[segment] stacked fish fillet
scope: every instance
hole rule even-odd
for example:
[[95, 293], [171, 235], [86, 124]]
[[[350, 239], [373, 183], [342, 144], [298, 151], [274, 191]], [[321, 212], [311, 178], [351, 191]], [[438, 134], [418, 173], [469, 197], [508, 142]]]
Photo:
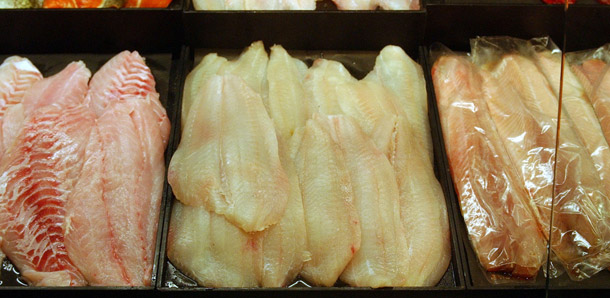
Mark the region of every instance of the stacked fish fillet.
[[[321, 0], [229, 0], [194, 0], [193, 5], [196, 10], [316, 10], [316, 2]], [[420, 4], [418, 0], [332, 0], [339, 10], [374, 10], [379, 7], [386, 10], [416, 10], [420, 9]]]
[[309, 70], [303, 62], [292, 57], [280, 46], [273, 46], [269, 58], [261, 42], [254, 42], [235, 62], [209, 53], [189, 75], [185, 84], [182, 114], [182, 140], [169, 165], [168, 180], [177, 199], [174, 203], [168, 237], [167, 254], [172, 263], [204, 287], [279, 287], [288, 285], [298, 275], [316, 286], [333, 286], [339, 279], [353, 286], [376, 287], [407, 286], [430, 286], [436, 284], [445, 272], [450, 258], [449, 226], [443, 193], [433, 171], [432, 148], [428, 124], [426, 94], [421, 68], [398, 47], [388, 45], [377, 57], [375, 68], [362, 81], [355, 80], [341, 63], [318, 58]]
[[[595, 112], [582, 86], [569, 68], [564, 68], [563, 103], [560, 123], [558, 117], [561, 65], [561, 53], [553, 48], [546, 39], [528, 41], [506, 38], [479, 38], [472, 41], [472, 62], [464, 56], [449, 54], [441, 56], [436, 62], [432, 70], [447, 152], [456, 189], [471, 241], [482, 265], [489, 271], [497, 271], [524, 278], [534, 277], [542, 264], [546, 261], [546, 243], [550, 241], [552, 254], [550, 259], [562, 264], [570, 278], [581, 281], [610, 266], [610, 169], [606, 166], [610, 160], [609, 146]], [[560, 268], [552, 266], [551, 276], [558, 276]]]
[[164, 153], [169, 133], [170, 125], [155, 89], [154, 77], [138, 53], [123, 52], [111, 59], [89, 80], [91, 73], [82, 62], [73, 62], [60, 72], [45, 79], [29, 60], [17, 57], [8, 58], [0, 67], [0, 155], [0, 242], [2, 250], [16, 266], [21, 274], [33, 286], [80, 286], [84, 285], [143, 286], [151, 283], [157, 225], [164, 178]]

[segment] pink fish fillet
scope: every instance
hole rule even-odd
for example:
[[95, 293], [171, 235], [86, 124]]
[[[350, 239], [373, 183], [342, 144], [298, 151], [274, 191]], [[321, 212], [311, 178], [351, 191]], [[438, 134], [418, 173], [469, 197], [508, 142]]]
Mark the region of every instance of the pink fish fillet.
[[[0, 158], [14, 137], [21, 123], [20, 121], [6, 121], [5, 116], [10, 108], [21, 102], [26, 91], [31, 87], [33, 83], [42, 79], [42, 75], [34, 65], [28, 59], [15, 56], [13, 56], [6, 59], [0, 66], [0, 140]], [[7, 135], [6, 142], [4, 135]]]
[[443, 56], [433, 65], [432, 72], [449, 163], [461, 209], [471, 242], [481, 264], [487, 271], [507, 273], [519, 277], [530, 278], [535, 276], [546, 258], [546, 245], [530, 203], [530, 197], [521, 180], [520, 174], [501, 140], [484, 98], [483, 79], [473, 64], [466, 59], [458, 56]]
[[17, 267], [22, 275], [34, 286], [75, 286], [87, 284], [82, 275], [69, 257], [64, 243], [65, 227], [65, 207], [69, 194], [79, 175], [88, 138], [95, 121], [93, 113], [82, 103], [85, 97], [90, 72], [81, 61], [69, 64], [62, 72], [36, 83], [24, 94], [24, 119], [22, 127], [17, 135], [13, 145], [8, 149], [0, 165], [0, 182], [3, 186], [0, 190], [0, 226], [6, 226], [3, 236], [2, 249]]
[[81, 178], [70, 199], [68, 210], [71, 228], [66, 237], [66, 246], [71, 257], [92, 285], [148, 286], [151, 282], [157, 227], [164, 176], [164, 152], [169, 135], [170, 126], [165, 110], [159, 101], [159, 94], [154, 90], [155, 82], [150, 71], [138, 53], [122, 52], [110, 60], [92, 78], [86, 101], [98, 117], [85, 157], [86, 161]]

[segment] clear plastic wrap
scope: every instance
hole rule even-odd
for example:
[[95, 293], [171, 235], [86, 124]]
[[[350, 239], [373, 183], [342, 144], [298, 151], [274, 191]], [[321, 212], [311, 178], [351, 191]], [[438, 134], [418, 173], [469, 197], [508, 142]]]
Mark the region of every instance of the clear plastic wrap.
[[[531, 204], [531, 198], [501, 139], [486, 103], [486, 92], [484, 88], [485, 74], [474, 65], [467, 56], [453, 54], [445, 50], [438, 50], [432, 56], [439, 56], [432, 69], [432, 74], [450, 169], [469, 236], [469, 238], [482, 266], [488, 271], [501, 273], [520, 278], [533, 278], [546, 260], [546, 244], [535, 215], [535, 209]], [[497, 281], [499, 276], [492, 275]]]
[[[490, 79], [485, 79], [486, 98], [493, 120], [514, 164], [517, 164], [523, 178], [523, 182], [538, 210], [537, 216], [543, 232], [550, 242], [553, 254], [566, 270], [571, 279], [578, 280], [588, 278], [608, 265], [607, 247], [609, 238], [608, 219], [608, 198], [592, 155], [587, 148], [597, 149], [601, 144], [582, 144], [585, 137], [570, 118], [570, 113], [576, 115], [587, 107], [572, 98], [568, 99], [568, 105], [562, 110], [561, 123], [558, 123], [559, 91], [559, 81], [557, 77], [560, 67], [552, 56], [551, 49], [557, 51], [555, 46], [545, 38], [527, 41], [511, 38], [478, 38], [472, 41], [474, 59], [481, 68], [489, 71]], [[600, 136], [593, 131], [586, 131], [593, 134], [598, 141]], [[549, 273], [554, 278], [558, 273], [554, 270]], [[568, 94], [572, 96], [576, 91], [571, 89]], [[543, 73], [547, 72], [551, 85]], [[602, 142], [601, 149], [608, 149]]]

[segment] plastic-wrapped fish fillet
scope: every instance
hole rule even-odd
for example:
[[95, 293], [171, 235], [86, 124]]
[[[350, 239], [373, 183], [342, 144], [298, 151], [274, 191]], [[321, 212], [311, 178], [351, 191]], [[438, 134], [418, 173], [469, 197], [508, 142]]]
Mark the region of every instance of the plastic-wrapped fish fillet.
[[432, 72], [449, 163], [464, 219], [472, 245], [482, 265], [487, 271], [508, 273], [514, 276], [529, 278], [535, 276], [546, 259], [546, 245], [535, 216], [535, 206], [531, 206], [531, 199], [521, 180], [520, 173], [516, 170], [499, 134], [486, 103], [482, 77], [480, 72], [467, 58], [451, 54], [447, 54], [440, 57], [433, 66]]

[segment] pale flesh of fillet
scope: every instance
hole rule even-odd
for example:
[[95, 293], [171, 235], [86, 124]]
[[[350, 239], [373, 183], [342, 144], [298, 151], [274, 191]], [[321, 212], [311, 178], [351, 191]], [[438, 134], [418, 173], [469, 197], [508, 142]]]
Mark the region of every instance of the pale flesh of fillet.
[[471, 242], [481, 264], [487, 271], [508, 273], [516, 276], [527, 277], [534, 277], [546, 258], [546, 245], [533, 212], [528, 192], [523, 186], [522, 180], [502, 142], [485, 103], [481, 77], [473, 64], [464, 57], [448, 55], [439, 58], [432, 67], [432, 72], [449, 164], [461, 209]]
[[603, 71], [600, 75], [598, 80], [593, 88], [592, 95], [590, 99], [600, 123], [605, 136], [606, 140], [610, 142], [610, 71], [608, 71], [609, 67], [605, 67]]
[[289, 154], [288, 141], [282, 138], [278, 138], [279, 151], [280, 159], [290, 181], [290, 193], [285, 213], [279, 223], [270, 227], [261, 233], [258, 239], [262, 251], [261, 286], [266, 287], [280, 287], [287, 286], [300, 272], [304, 263], [312, 257], [307, 250], [307, 233], [306, 229], [301, 191], [295, 165]]
[[187, 76], [184, 87], [181, 114], [181, 127], [184, 128], [184, 124], [186, 121], [188, 113], [190, 110], [191, 104], [201, 91], [204, 82], [212, 75], [216, 74], [220, 68], [227, 60], [226, 58], [218, 56], [216, 53], [212, 53], [205, 56], [202, 60]]
[[64, 243], [66, 202], [70, 191], [76, 182], [83, 163], [83, 157], [90, 132], [94, 124], [95, 116], [83, 103], [87, 89], [90, 73], [82, 62], [74, 62], [56, 75], [36, 83], [27, 91], [23, 98], [25, 119], [13, 145], [5, 154], [0, 165], [1, 172], [0, 181], [4, 186], [0, 192], [0, 208], [5, 211], [0, 217], [0, 226], [6, 227], [3, 237], [2, 249], [30, 283], [37, 286], [79, 286], [87, 283], [68, 255]]
[[246, 233], [229, 222], [223, 217], [200, 207], [187, 206], [176, 200], [170, 223], [170, 232], [168, 238], [168, 256], [174, 265], [197, 281], [200, 285], [214, 287], [251, 287], [255, 286], [272, 287], [280, 287], [285, 286], [294, 279], [309, 256], [306, 250], [306, 234], [301, 196], [297, 174], [284, 142], [280, 142], [280, 158], [290, 180], [291, 191], [285, 214], [280, 222], [260, 232]]
[[306, 120], [311, 117], [311, 113], [308, 102], [305, 96], [305, 91], [302, 82], [308, 67], [303, 62], [290, 56], [281, 46], [276, 45], [271, 48], [270, 60], [267, 67], [267, 82], [268, 86], [267, 95], [263, 99], [264, 103], [269, 115], [273, 120], [278, 131], [281, 136], [287, 139], [291, 137], [296, 129], [305, 125]]
[[323, 116], [315, 114], [313, 118], [307, 121], [295, 159], [295, 163], [299, 177], [302, 195], [307, 235], [307, 247], [312, 259], [305, 263], [301, 275], [308, 281], [316, 285], [325, 286], [332, 286], [360, 248], [361, 240], [361, 233], [358, 213], [354, 205], [354, 194], [347, 165], [347, 161], [338, 144], [332, 139], [328, 122], [323, 120]]
[[433, 150], [428, 114], [427, 93], [422, 68], [405, 53], [400, 47], [394, 46], [385, 46], [377, 57], [373, 71], [368, 74], [365, 80], [377, 81], [394, 94], [393, 99], [399, 114], [405, 117], [410, 126], [416, 128], [413, 129], [415, 145], [419, 147], [424, 148], [428, 155], [431, 165], [433, 161]]
[[334, 115], [343, 113], [338, 101], [338, 93], [337, 86], [349, 82], [355, 82], [357, 81], [340, 62], [323, 59], [316, 59], [311, 67], [306, 72], [303, 84], [305, 91], [306, 97], [311, 103], [312, 113], [316, 112], [327, 115]]
[[[610, 194], [610, 148], [603, 134], [599, 121], [596, 116], [588, 97], [582, 85], [569, 67], [566, 64], [563, 75], [563, 96], [562, 103], [567, 116], [575, 123], [574, 128], [588, 152], [603, 183], [606, 195]], [[556, 96], [559, 96], [560, 73], [561, 63], [561, 55], [546, 51], [541, 53], [537, 53], [535, 61], [548, 80]]]
[[[19, 117], [11, 116], [10, 108], [20, 103], [26, 91], [37, 81], [42, 79], [42, 75], [34, 65], [28, 59], [15, 56], [13, 56], [6, 59], [0, 66], [0, 159], [15, 138], [22, 123], [23, 117], [22, 113], [15, 113]], [[5, 227], [0, 226], [0, 244], [1, 242], [1, 236]], [[0, 261], [5, 257], [0, 250]], [[20, 104], [18, 109], [23, 110]]]
[[[557, 123], [558, 101], [543, 74], [538, 71], [533, 61], [520, 55], [510, 54], [503, 57], [492, 71], [499, 87], [491, 89], [488, 99], [492, 116], [500, 134], [513, 160], [520, 165], [525, 184], [538, 208], [543, 233], [549, 234], [551, 207], [554, 213], [550, 238], [552, 250], [564, 266], [572, 279], [578, 280], [589, 277], [608, 266], [606, 251], [608, 243], [608, 199], [603, 190], [603, 186], [590, 155], [580, 141], [571, 121], [568, 117], [562, 117], [555, 176], [553, 181], [554, 160]], [[553, 186], [556, 197], [552, 200]], [[490, 93], [494, 90], [499, 90], [498, 94]]]
[[596, 59], [592, 59], [581, 62], [583, 63], [579, 65], [573, 65], [572, 69], [580, 81], [589, 97], [592, 97], [595, 88], [599, 81], [599, 79], [603, 73], [606, 67], [606, 63], [602, 60]]
[[259, 268], [261, 268], [259, 246], [250, 236], [241, 229], [228, 222], [224, 216], [211, 212], [200, 206], [188, 206], [176, 200], [173, 204], [173, 209], [171, 217], [167, 243], [167, 254], [170, 261], [183, 272], [194, 279], [201, 285], [211, 287], [255, 287], [259, 285]]
[[204, 206], [209, 210], [225, 216], [230, 221], [247, 232], [260, 231], [280, 221], [284, 213], [290, 190], [290, 183], [279, 159], [277, 139], [272, 120], [268, 116], [259, 94], [255, 92], [239, 77], [233, 75], [211, 76], [204, 84], [201, 94], [195, 99], [187, 117], [180, 144], [171, 161], [168, 173], [168, 180], [178, 200], [187, 205], [194, 206]]
[[196, 10], [315, 10], [316, 6], [315, 0], [195, 0], [193, 3]]
[[17, 117], [5, 116], [10, 114], [9, 109], [20, 103], [26, 91], [31, 87], [33, 83], [42, 79], [42, 75], [34, 65], [28, 59], [15, 56], [6, 59], [0, 66], [0, 159], [4, 152], [11, 144], [17, 134], [22, 121], [22, 114]]
[[389, 128], [388, 133], [392, 136], [391, 149], [387, 156], [395, 171], [400, 195], [401, 216], [407, 232], [407, 242], [409, 249], [405, 286], [433, 286], [438, 282], [446, 270], [450, 260], [450, 233], [446, 205], [443, 191], [434, 173], [432, 156], [433, 152], [428, 117], [427, 98], [423, 73], [420, 66], [411, 59], [400, 47], [387, 46], [378, 55], [374, 69], [365, 79], [379, 82], [394, 96], [387, 96], [387, 100], [391, 101], [395, 109], [397, 117], [394, 127]]
[[407, 251], [406, 232], [401, 219], [399, 200], [399, 194], [393, 167], [382, 152], [377, 149], [371, 140], [349, 116], [330, 116], [323, 121], [329, 122], [331, 136], [339, 146], [347, 162], [347, 168], [351, 179], [355, 206], [360, 218], [361, 240], [360, 248], [341, 275], [341, 280], [353, 286], [374, 288], [400, 286], [405, 284], [407, 267]]
[[155, 89], [155, 83], [152, 74], [138, 53], [124, 51], [108, 61], [92, 78], [86, 101], [99, 115], [85, 155], [86, 161], [79, 181], [70, 197], [66, 215], [70, 228], [66, 234], [66, 246], [70, 256], [92, 285], [139, 286], [149, 286], [151, 282], [159, 212], [164, 180], [164, 152], [169, 135], [170, 124]]

